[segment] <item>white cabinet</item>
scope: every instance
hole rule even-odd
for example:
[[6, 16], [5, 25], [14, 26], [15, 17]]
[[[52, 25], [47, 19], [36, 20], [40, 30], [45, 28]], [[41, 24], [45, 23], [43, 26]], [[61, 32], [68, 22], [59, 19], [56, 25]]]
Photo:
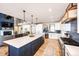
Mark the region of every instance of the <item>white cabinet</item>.
[[49, 33], [49, 39], [59, 39], [60, 36], [61, 38], [61, 34], [53, 33]]
[[79, 52], [78, 54], [79, 50], [79, 47], [77, 46], [69, 45], [65, 45], [65, 56], [79, 56]]
[[66, 46], [65, 49], [65, 56], [71, 56]]

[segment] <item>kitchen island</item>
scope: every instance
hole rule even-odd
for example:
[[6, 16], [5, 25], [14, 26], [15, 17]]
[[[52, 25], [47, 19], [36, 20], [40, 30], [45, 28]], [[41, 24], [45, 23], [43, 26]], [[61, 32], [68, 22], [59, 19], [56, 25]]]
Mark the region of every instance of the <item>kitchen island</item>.
[[3, 42], [7, 44], [8, 44], [8, 48], [10, 48], [8, 50], [9, 56], [33, 56], [44, 42], [44, 40], [43, 35], [45, 34], [35, 34], [35, 36], [33, 37], [26, 36], [22, 37], [9, 40]]

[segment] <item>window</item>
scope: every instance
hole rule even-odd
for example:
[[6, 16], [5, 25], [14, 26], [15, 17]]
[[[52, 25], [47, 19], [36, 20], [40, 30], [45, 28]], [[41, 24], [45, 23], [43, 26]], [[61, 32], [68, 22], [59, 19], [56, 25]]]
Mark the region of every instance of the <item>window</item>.
[[35, 34], [36, 32], [36, 25], [34, 24], [32, 24], [32, 33]]
[[44, 33], [43, 32], [43, 24], [37, 24], [36, 27], [36, 34]]
[[55, 30], [60, 30], [60, 23], [55, 23]]
[[50, 28], [50, 32], [55, 32], [55, 25], [53, 24], [51, 24], [49, 30]]
[[22, 33], [24, 33], [28, 31], [30, 32], [30, 25], [22, 25]]

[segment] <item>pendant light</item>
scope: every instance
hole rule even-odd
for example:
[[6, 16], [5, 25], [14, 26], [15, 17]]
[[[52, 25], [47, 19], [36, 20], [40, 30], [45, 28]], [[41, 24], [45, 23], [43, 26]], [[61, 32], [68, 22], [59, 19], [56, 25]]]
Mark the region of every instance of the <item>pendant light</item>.
[[31, 15], [32, 20], [31, 23], [31, 28], [30, 37], [34, 37], [34, 33], [33, 35], [32, 31], [33, 19], [33, 15]]
[[27, 11], [23, 10], [23, 23], [25, 23], [26, 22], [25, 17], [25, 12]]

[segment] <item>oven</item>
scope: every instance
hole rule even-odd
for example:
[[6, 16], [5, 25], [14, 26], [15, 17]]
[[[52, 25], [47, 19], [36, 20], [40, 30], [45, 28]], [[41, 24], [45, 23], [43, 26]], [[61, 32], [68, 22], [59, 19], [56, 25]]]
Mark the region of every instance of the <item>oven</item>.
[[4, 31], [3, 33], [4, 37], [6, 35], [12, 35], [12, 31]]
[[3, 36], [9, 35], [13, 35], [13, 30], [0, 30], [0, 35]]

